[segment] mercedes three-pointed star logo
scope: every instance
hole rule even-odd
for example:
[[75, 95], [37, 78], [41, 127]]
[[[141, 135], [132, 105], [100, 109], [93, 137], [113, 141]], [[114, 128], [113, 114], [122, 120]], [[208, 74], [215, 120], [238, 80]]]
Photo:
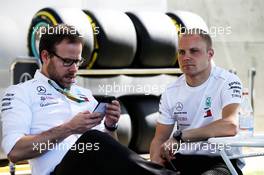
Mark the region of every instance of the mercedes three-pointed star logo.
[[46, 92], [46, 88], [42, 86], [39, 86], [36, 88], [39, 93], [45, 93]]
[[183, 108], [183, 104], [181, 102], [177, 102], [176, 105], [176, 107], [175, 107], [177, 111], [181, 111]]

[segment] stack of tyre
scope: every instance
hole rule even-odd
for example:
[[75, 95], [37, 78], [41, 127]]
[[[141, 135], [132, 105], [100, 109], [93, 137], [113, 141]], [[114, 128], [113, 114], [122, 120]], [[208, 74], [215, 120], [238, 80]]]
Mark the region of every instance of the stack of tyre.
[[[200, 28], [206, 31], [209, 30], [201, 17], [193, 13], [184, 11], [175, 11], [166, 13], [149, 11], [145, 12], [124, 12], [104, 10], [102, 11], [85, 10], [69, 8], [45, 8], [38, 11], [33, 18], [29, 29], [28, 38], [28, 43], [29, 55], [39, 59], [39, 55], [38, 46], [41, 34], [40, 28], [63, 23], [75, 26], [78, 32], [83, 36], [85, 41], [82, 56], [86, 60], [80, 68], [83, 69], [107, 69], [130, 68], [136, 69], [157, 68], [178, 68], [177, 57], [178, 38], [180, 31], [192, 28]], [[139, 153], [147, 153], [148, 151], [150, 142], [154, 135], [156, 122], [158, 111], [159, 97], [152, 95], [133, 95], [130, 94], [118, 97], [121, 104], [122, 112], [118, 132], [121, 142]]]

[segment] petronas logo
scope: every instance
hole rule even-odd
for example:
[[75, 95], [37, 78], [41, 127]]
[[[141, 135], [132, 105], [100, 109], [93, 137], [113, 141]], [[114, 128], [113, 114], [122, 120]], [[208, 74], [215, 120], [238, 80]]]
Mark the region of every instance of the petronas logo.
[[211, 106], [211, 97], [207, 97], [205, 102], [206, 108], [210, 108]]

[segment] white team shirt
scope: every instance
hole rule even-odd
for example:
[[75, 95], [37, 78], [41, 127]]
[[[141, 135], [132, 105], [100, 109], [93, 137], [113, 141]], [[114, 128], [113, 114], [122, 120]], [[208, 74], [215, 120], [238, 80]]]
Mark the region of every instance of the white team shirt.
[[[162, 95], [159, 110], [160, 114], [158, 118], [158, 122], [166, 125], [177, 124], [177, 128], [180, 130], [185, 130], [202, 127], [214, 121], [222, 118], [222, 109], [226, 106], [233, 103], [241, 103], [242, 89], [242, 85], [240, 79], [236, 75], [216, 66], [213, 66], [208, 80], [201, 85], [196, 87], [190, 87], [186, 82], [185, 76], [183, 75], [178, 78], [176, 82], [169, 86]], [[186, 143], [180, 147], [179, 152], [182, 154], [192, 154], [207, 155], [216, 156], [216, 145], [211, 145], [206, 142], [192, 142], [188, 144]], [[232, 154], [240, 150], [231, 148], [229, 154]]]
[[[20, 138], [26, 135], [32, 135], [37, 134], [62, 124], [70, 120], [78, 113], [87, 110], [92, 112], [98, 103], [92, 95], [91, 91], [73, 84], [69, 92], [80, 98], [86, 99], [86, 102], [80, 103], [71, 100], [59, 92], [48, 83], [49, 79], [38, 71], [37, 71], [33, 79], [21, 84], [10, 86], [6, 91], [2, 100], [2, 107], [1, 111], [3, 136], [2, 145], [4, 152], [8, 154]], [[58, 144], [57, 145], [53, 145], [55, 149], [50, 145], [51, 150], [50, 150], [36, 158], [29, 160], [32, 170], [32, 175], [47, 175], [54, 170], [55, 166], [59, 163], [67, 152], [76, 141], [80, 135], [71, 135]], [[104, 126], [102, 125], [98, 125], [93, 129], [103, 130]], [[37, 149], [36, 148], [33, 144], [33, 149]]]

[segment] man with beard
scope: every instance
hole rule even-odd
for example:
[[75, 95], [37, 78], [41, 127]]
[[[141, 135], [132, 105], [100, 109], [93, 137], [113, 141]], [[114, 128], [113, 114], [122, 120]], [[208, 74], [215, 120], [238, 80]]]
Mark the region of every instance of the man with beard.
[[41, 71], [37, 70], [33, 79], [24, 83], [10, 86], [6, 91], [2, 100], [2, 108], [1, 112], [3, 128], [3, 138], [2, 145], [5, 152], [10, 160], [15, 163], [20, 161], [29, 159], [32, 169], [32, 175], [43, 175], [54, 174], [59, 175], [86, 174], [99, 175], [110, 174], [142, 174], [146, 175], [151, 174], [171, 174], [170, 171], [165, 170], [160, 166], [144, 161], [137, 155], [116, 141], [113, 137], [116, 138], [117, 123], [120, 116], [120, 105], [118, 101], [114, 100], [107, 105], [104, 118], [99, 113], [93, 112], [98, 102], [94, 98], [90, 90], [80, 87], [75, 84], [76, 74], [83, 61], [81, 56], [83, 45], [83, 41], [81, 37], [72, 26], [64, 25], [50, 26], [47, 31], [41, 37], [39, 45], [39, 51], [42, 64]]

